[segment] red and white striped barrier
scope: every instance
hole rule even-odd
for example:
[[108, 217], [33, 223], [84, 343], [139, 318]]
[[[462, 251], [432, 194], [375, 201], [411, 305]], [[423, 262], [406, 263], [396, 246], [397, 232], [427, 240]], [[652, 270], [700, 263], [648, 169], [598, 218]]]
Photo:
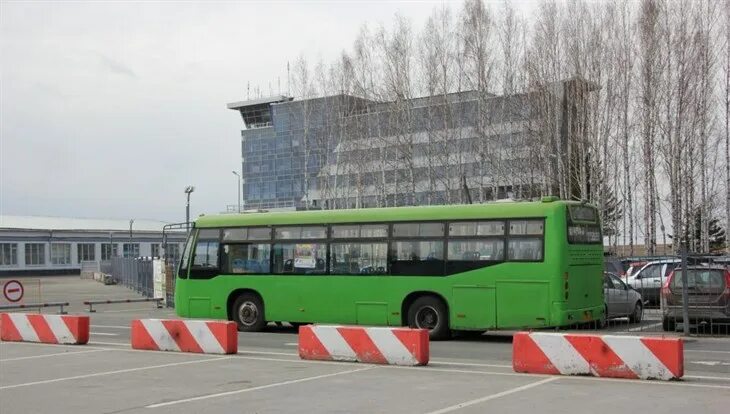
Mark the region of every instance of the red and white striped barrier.
[[429, 344], [428, 331], [424, 329], [373, 327], [329, 326], [320, 325], [307, 325], [299, 327], [299, 354], [302, 359], [315, 360], [328, 360], [411, 366], [428, 364], [429, 359]]
[[514, 335], [513, 344], [513, 367], [516, 372], [540, 374], [573, 375], [589, 375], [601, 377], [640, 379], [659, 379], [664, 380], [679, 379], [684, 375], [683, 356], [683, 341], [679, 338], [659, 338], [605, 335], [584, 335], [553, 333], [534, 333], [520, 332]]
[[142, 319], [132, 321], [131, 330], [131, 344], [133, 349], [219, 354], [237, 354], [238, 342], [237, 328], [235, 322], [227, 321], [180, 320]]
[[22, 313], [1, 313], [0, 318], [0, 339], [4, 341], [21, 342], [36, 342], [52, 344], [88, 344], [90, 320], [88, 316], [53, 315]]

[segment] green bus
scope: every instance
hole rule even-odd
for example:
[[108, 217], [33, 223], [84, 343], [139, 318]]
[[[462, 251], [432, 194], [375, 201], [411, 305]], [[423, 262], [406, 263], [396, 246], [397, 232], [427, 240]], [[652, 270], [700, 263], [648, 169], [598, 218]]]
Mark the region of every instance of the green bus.
[[580, 323], [603, 320], [605, 314], [602, 284], [603, 258], [602, 238], [597, 209], [589, 205], [547, 197], [535, 202], [497, 202], [489, 204], [251, 213], [199, 217], [194, 224], [178, 269], [175, 291], [175, 312], [182, 317], [234, 320], [242, 331], [260, 331], [270, 322], [351, 324], [383, 326], [408, 326], [429, 329], [431, 339], [447, 339], [453, 331], [477, 331], [565, 326]]

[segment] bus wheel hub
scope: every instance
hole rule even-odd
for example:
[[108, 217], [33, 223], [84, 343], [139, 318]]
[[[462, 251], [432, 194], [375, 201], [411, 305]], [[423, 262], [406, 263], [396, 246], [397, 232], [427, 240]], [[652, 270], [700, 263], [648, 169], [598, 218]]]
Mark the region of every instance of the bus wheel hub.
[[257, 319], [258, 315], [258, 311], [256, 305], [251, 302], [244, 302], [239, 309], [240, 320], [243, 324], [247, 325], [251, 325], [255, 323]]
[[419, 309], [416, 315], [416, 323], [418, 328], [425, 329], [431, 329], [435, 328], [438, 322], [438, 317], [437, 313], [435, 309], [429, 306]]

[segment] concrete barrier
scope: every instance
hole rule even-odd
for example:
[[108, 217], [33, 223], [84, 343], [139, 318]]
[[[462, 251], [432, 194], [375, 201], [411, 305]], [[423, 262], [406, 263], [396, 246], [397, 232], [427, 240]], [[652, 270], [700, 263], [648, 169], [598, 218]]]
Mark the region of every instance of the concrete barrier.
[[599, 377], [672, 380], [681, 378], [684, 374], [683, 340], [679, 338], [657, 338], [632, 336], [590, 335], [553, 333], [520, 332], [514, 335], [513, 344], [513, 371], [524, 373], [566, 375], [590, 375]]
[[0, 339], [4, 341], [21, 342], [36, 342], [54, 344], [88, 344], [90, 320], [88, 316], [31, 314], [27, 313], [1, 313], [0, 318]]
[[180, 320], [142, 319], [132, 321], [131, 330], [131, 344], [133, 349], [214, 354], [236, 354], [238, 347], [238, 336], [236, 322], [226, 321]]
[[343, 361], [412, 366], [429, 364], [429, 344], [428, 331], [423, 329], [378, 327], [338, 326], [316, 325], [306, 325], [299, 328], [298, 342], [299, 354], [302, 359]]

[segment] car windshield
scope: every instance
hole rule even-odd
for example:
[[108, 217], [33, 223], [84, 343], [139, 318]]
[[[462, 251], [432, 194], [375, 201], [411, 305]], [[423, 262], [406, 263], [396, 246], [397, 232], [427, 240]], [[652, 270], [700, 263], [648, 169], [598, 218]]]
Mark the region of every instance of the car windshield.
[[[723, 271], [719, 269], [689, 269], [687, 276], [687, 287], [690, 289], [694, 288], [717, 289], [725, 289], [725, 284]], [[682, 270], [676, 270], [671, 284], [671, 288], [682, 289]]]

